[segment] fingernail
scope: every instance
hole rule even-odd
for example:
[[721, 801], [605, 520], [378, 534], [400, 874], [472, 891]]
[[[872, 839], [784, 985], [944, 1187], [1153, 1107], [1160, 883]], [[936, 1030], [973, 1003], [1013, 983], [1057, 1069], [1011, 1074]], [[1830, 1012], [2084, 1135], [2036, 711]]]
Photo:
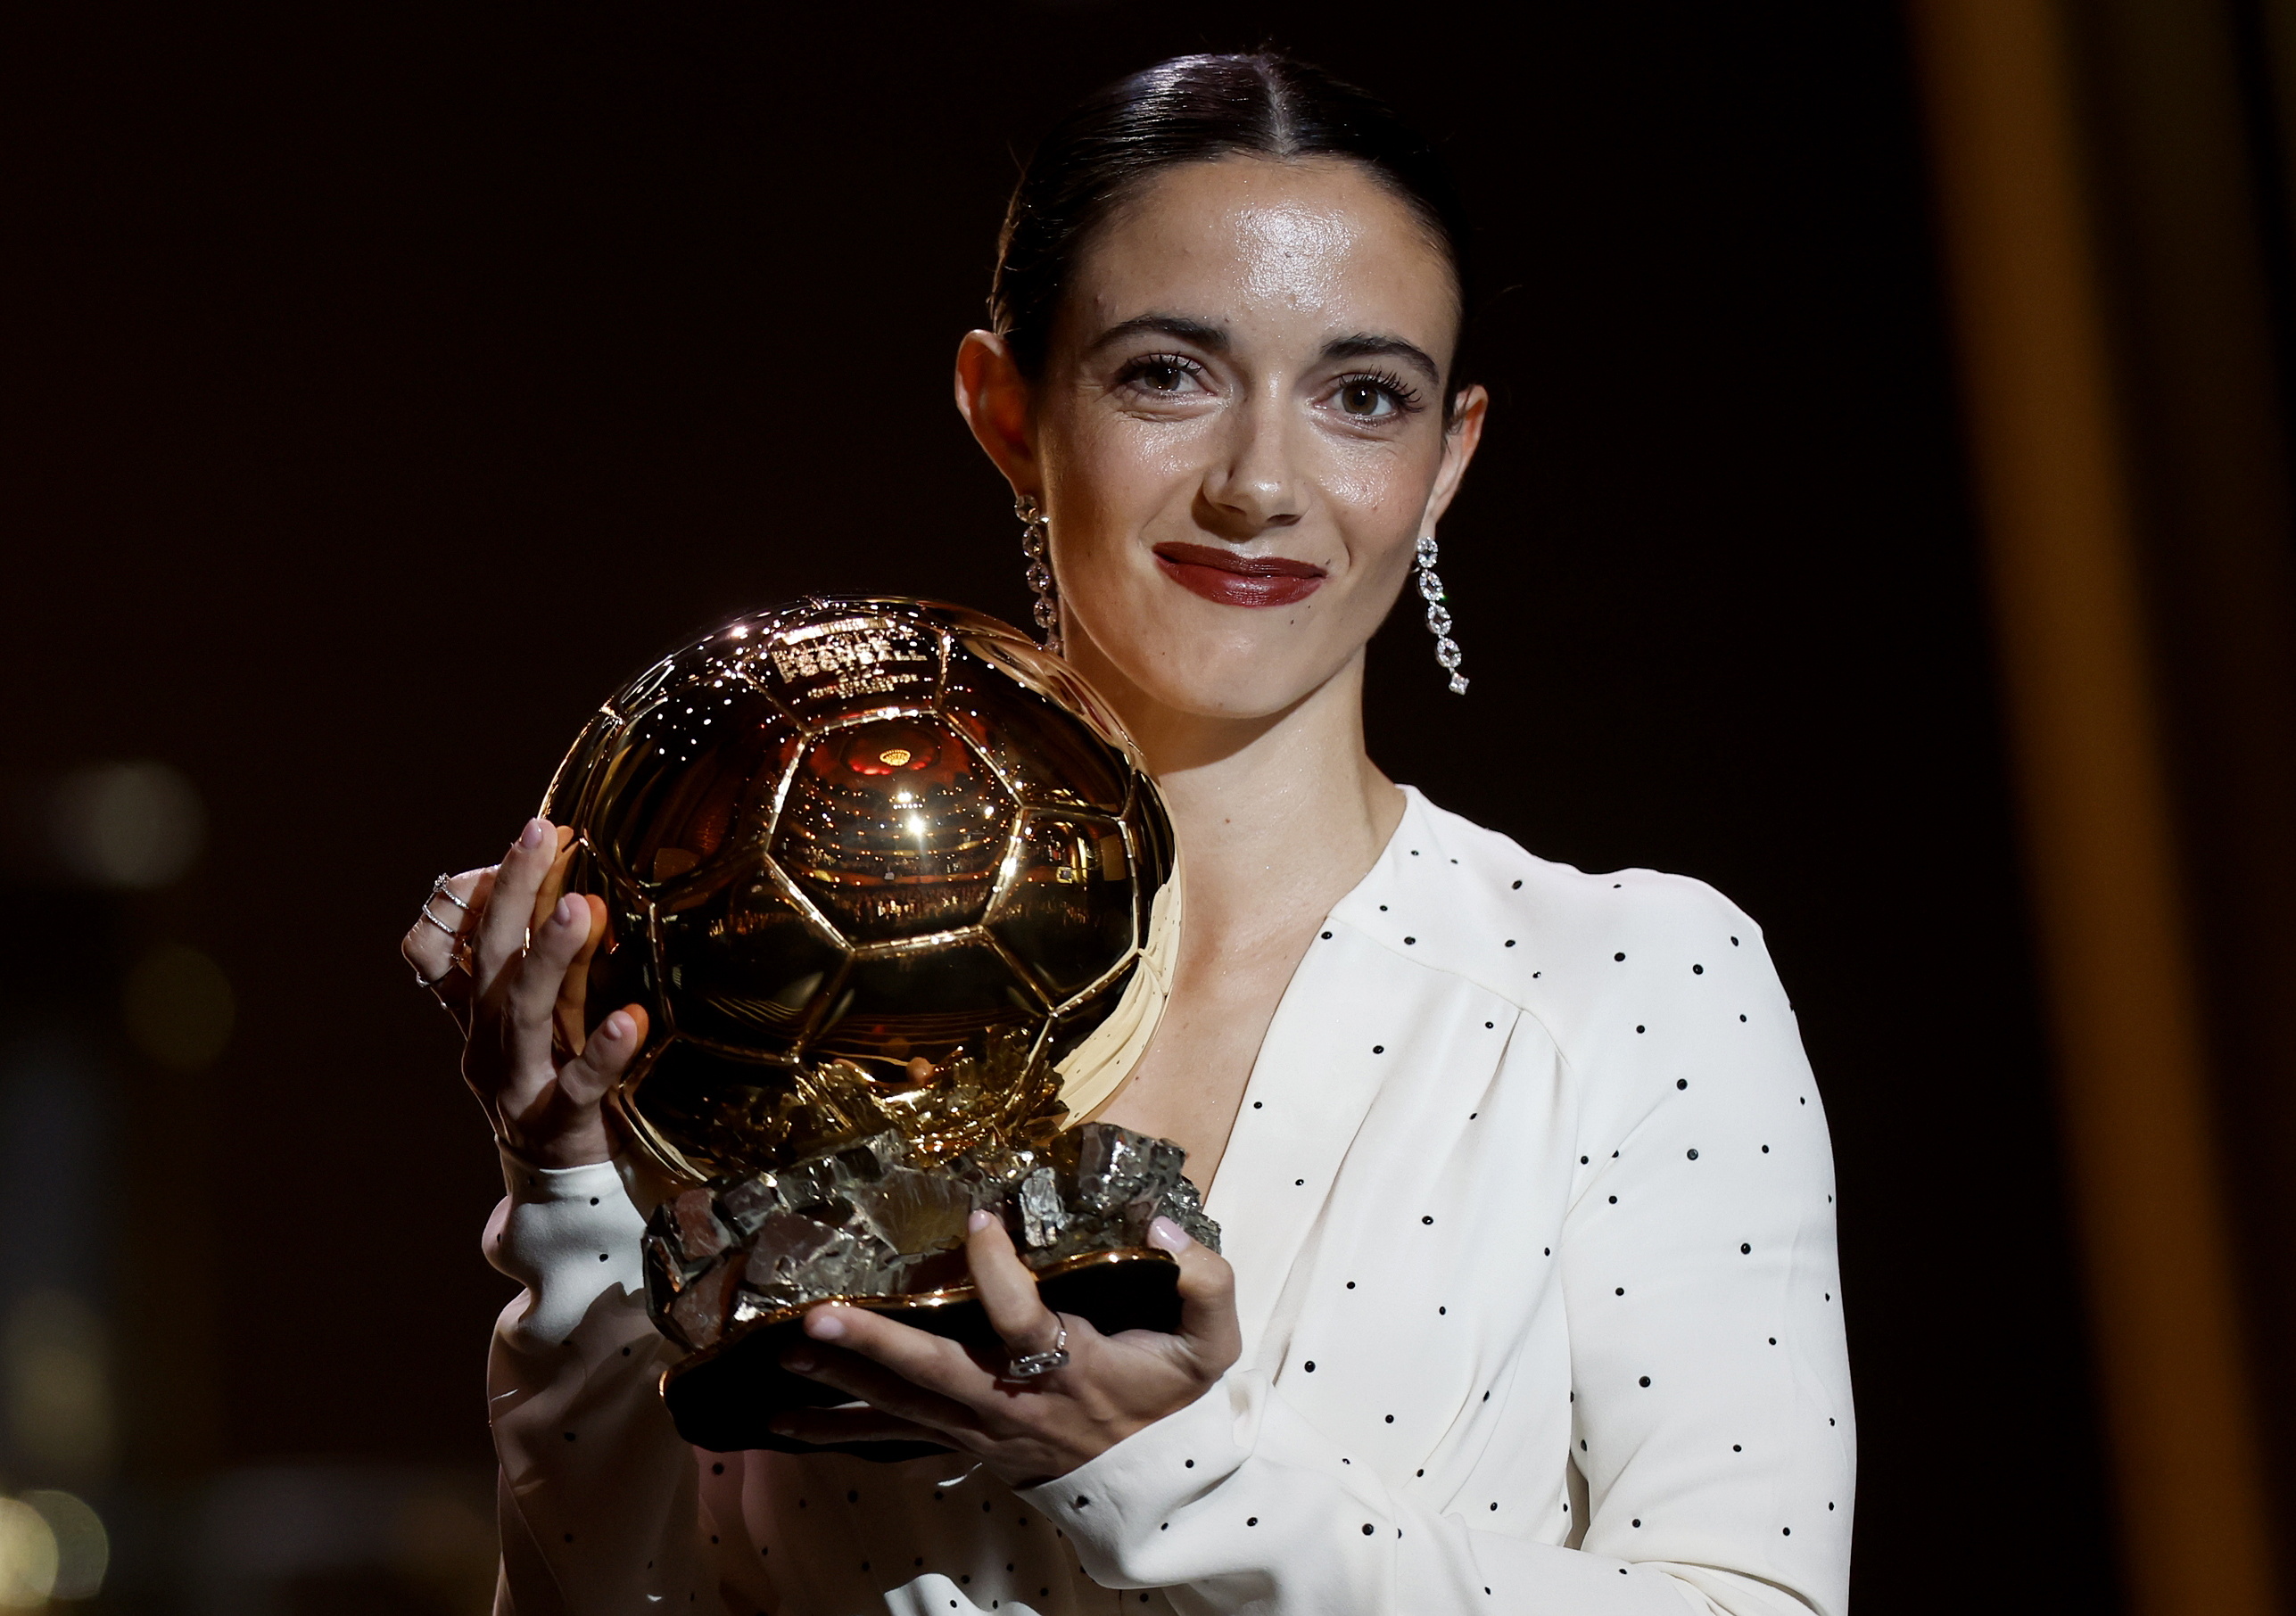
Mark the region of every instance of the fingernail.
[[781, 1361], [783, 1367], [792, 1373], [802, 1374], [809, 1373], [818, 1366], [818, 1362], [813, 1355], [801, 1351], [793, 1351], [785, 1355]]
[[543, 820], [538, 817], [529, 820], [522, 831], [518, 843], [522, 847], [530, 851], [541, 847], [544, 839], [546, 828]]
[[1152, 1220], [1147, 1231], [1149, 1244], [1167, 1251], [1176, 1253], [1193, 1243], [1187, 1233], [1170, 1218], [1160, 1216]]
[[974, 1209], [969, 1216], [968, 1226], [971, 1232], [979, 1232], [987, 1229], [995, 1221], [995, 1215], [986, 1209]]
[[847, 1333], [847, 1324], [831, 1309], [821, 1308], [810, 1313], [805, 1318], [805, 1328], [808, 1334], [818, 1340], [834, 1340], [843, 1338]]
[[571, 928], [575, 922], [577, 914], [582, 907], [572, 895], [561, 898], [554, 911], [554, 921], [561, 927]]
[[632, 1035], [634, 1026], [630, 1017], [624, 1012], [616, 1010], [607, 1017], [599, 1026], [599, 1033], [609, 1041], [619, 1041]]

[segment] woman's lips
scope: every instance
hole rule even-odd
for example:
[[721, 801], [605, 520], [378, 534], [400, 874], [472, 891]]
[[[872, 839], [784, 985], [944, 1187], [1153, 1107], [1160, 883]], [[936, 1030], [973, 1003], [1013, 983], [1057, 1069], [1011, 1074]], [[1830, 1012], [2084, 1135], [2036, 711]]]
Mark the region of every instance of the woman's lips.
[[1199, 596], [1221, 604], [1256, 608], [1291, 605], [1312, 594], [1327, 576], [1326, 569], [1309, 563], [1273, 557], [1246, 557], [1213, 547], [1168, 541], [1152, 547], [1160, 567], [1168, 577]]

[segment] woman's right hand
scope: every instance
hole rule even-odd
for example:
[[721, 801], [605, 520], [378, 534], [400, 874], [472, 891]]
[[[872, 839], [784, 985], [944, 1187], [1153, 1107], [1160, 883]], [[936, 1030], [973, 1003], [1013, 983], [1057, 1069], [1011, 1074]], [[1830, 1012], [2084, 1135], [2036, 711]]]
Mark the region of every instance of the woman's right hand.
[[497, 867], [450, 878], [402, 941], [401, 953], [447, 1006], [467, 1035], [462, 1071], [504, 1144], [537, 1167], [563, 1167], [610, 1160], [615, 1150], [601, 1101], [648, 1036], [647, 1012], [635, 1003], [613, 1012], [585, 1035], [583, 1015], [590, 959], [605, 933], [606, 908], [598, 897], [561, 894], [571, 837], [540, 818], [529, 821]]

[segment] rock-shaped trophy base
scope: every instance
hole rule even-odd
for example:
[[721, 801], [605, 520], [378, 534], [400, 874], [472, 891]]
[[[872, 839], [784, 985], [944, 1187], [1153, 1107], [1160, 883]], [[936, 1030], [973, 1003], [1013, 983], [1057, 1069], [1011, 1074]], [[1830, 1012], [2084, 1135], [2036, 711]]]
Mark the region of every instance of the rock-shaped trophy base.
[[666, 1375], [664, 1393], [681, 1432], [692, 1444], [725, 1452], [751, 1447], [807, 1451], [765, 1428], [778, 1410], [836, 1404], [840, 1394], [781, 1371], [777, 1359], [797, 1340], [805, 1309], [829, 1300], [871, 1307], [977, 1348], [999, 1362], [1003, 1355], [973, 1297], [963, 1250], [970, 1213], [983, 1207], [997, 1212], [1054, 1310], [1086, 1319], [1103, 1332], [1177, 1328], [1176, 1265], [1144, 1242], [1149, 1222], [1165, 1216], [1216, 1250], [1219, 1236], [1182, 1171], [1185, 1156], [1176, 1145], [1111, 1125], [1090, 1122], [1036, 1144], [992, 1143], [939, 1165], [919, 1165], [899, 1133], [882, 1133], [772, 1172], [692, 1189], [656, 1210], [644, 1240], [649, 1312], [657, 1328], [692, 1355]]
[[[804, 1340], [802, 1307], [780, 1320], [753, 1329], [717, 1351], [689, 1359], [668, 1372], [662, 1392], [680, 1437], [693, 1446], [723, 1452], [757, 1448], [795, 1453], [834, 1450], [887, 1463], [945, 1451], [930, 1444], [881, 1441], [815, 1446], [772, 1432], [770, 1421], [789, 1408], [833, 1406], [848, 1400], [842, 1392], [781, 1368], [780, 1356]], [[1072, 1318], [1086, 1318], [1105, 1335], [1136, 1328], [1175, 1332], [1180, 1323], [1177, 1265], [1163, 1253], [1152, 1249], [1086, 1254], [1042, 1277], [1039, 1286], [1048, 1307]], [[1010, 1356], [969, 1288], [934, 1299], [855, 1299], [856, 1304], [961, 1343], [979, 1353], [985, 1366], [995, 1367]]]

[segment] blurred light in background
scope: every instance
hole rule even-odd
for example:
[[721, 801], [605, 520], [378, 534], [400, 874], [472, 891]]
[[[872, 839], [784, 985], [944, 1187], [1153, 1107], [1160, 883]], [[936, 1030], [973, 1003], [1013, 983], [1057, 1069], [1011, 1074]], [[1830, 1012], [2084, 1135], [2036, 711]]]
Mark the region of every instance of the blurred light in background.
[[59, 1569], [59, 1549], [54, 1532], [42, 1513], [28, 1503], [0, 1496], [0, 1610], [37, 1610], [43, 1608], [56, 1588]]
[[132, 1042], [145, 1054], [163, 1067], [180, 1072], [197, 1071], [214, 1062], [227, 1045], [234, 1025], [235, 1003], [231, 987], [220, 968], [206, 954], [185, 945], [169, 944], [145, 955], [129, 972], [123, 987], [125, 1023]]
[[55, 1571], [51, 1596], [58, 1600], [89, 1599], [101, 1591], [111, 1554], [109, 1533], [92, 1506], [71, 1493], [51, 1489], [37, 1489], [23, 1494], [21, 1502], [38, 1513], [51, 1532], [54, 1546]]
[[204, 813], [197, 790], [181, 772], [165, 764], [152, 762], [107, 763], [74, 771], [56, 780], [47, 804], [47, 822], [54, 850], [66, 870], [84, 884], [122, 889], [147, 889], [167, 886], [179, 878], [197, 857], [204, 837]]
[[20, 1296], [9, 1307], [0, 1338], [0, 1385], [4, 1385], [7, 1423], [14, 1461], [37, 1475], [80, 1478], [101, 1476], [110, 1470], [114, 1455], [116, 1430], [110, 1389], [108, 1335], [102, 1318], [86, 1299], [69, 1291], [42, 1289]]

